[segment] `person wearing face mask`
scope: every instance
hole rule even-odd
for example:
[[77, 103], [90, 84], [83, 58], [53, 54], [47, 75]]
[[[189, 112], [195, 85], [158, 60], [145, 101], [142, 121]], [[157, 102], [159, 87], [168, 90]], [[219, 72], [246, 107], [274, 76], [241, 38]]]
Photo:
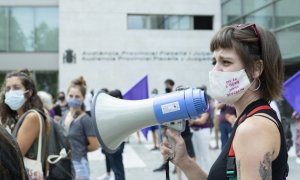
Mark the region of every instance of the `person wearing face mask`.
[[174, 87], [175, 83], [172, 79], [166, 79], [164, 83], [165, 85], [165, 92], [168, 93], [172, 92]]
[[62, 118], [61, 117], [65, 116], [65, 115], [68, 110], [68, 104], [65, 97], [65, 93], [62, 91], [60, 92], [59, 92], [58, 96], [58, 100], [56, 104], [53, 108], [54, 114], [54, 119], [58, 121]]
[[[268, 30], [258, 27], [254, 24], [241, 24], [226, 26], [218, 31], [211, 41], [210, 48], [213, 53], [213, 68], [209, 73], [209, 80], [212, 97], [225, 104], [229, 104], [235, 107], [238, 118], [234, 123], [231, 135], [223, 150], [211, 168], [208, 174], [203, 171], [196, 163], [187, 156], [183, 139], [175, 133], [169, 130], [166, 132], [177, 142], [175, 157], [171, 161], [182, 169], [190, 180], [202, 180], [206, 179], [211, 180], [244, 179], [267, 179], [280, 180], [285, 179], [288, 174], [288, 166], [287, 161], [288, 157], [285, 136], [281, 123], [276, 114], [269, 105], [270, 101], [280, 97], [283, 79], [283, 66], [279, 47], [273, 34]], [[167, 160], [172, 150], [170, 145], [165, 138], [161, 149], [164, 159]]]
[[85, 81], [83, 77], [79, 77], [71, 82], [71, 84], [68, 89], [67, 94], [68, 98], [67, 99], [69, 110], [64, 117], [60, 120], [61, 125], [67, 130], [68, 136], [72, 151], [72, 161], [75, 169], [76, 175], [76, 179], [85, 180], [89, 179], [90, 172], [88, 163], [87, 152], [91, 152], [96, 150], [99, 148], [99, 144], [94, 127], [93, 126], [91, 118], [85, 112], [84, 104], [83, 102], [85, 97], [86, 91], [86, 85]]
[[[175, 83], [172, 79], [167, 79], [164, 81], [165, 89], [165, 93], [171, 93], [173, 90]], [[164, 125], [160, 125], [159, 128], [160, 138], [158, 139], [162, 140], [165, 135], [166, 131], [166, 127]], [[159, 167], [154, 169], [153, 172], [160, 172], [165, 170], [166, 168], [166, 164], [164, 163], [159, 166]], [[173, 173], [176, 173], [176, 168], [174, 168]]]
[[[6, 75], [4, 83], [2, 88], [2, 92], [0, 100], [0, 117], [2, 125], [9, 127], [12, 131], [12, 136], [15, 138], [20, 149], [20, 151], [23, 157], [32, 160], [37, 160], [39, 155], [41, 162], [43, 172], [39, 172], [41, 176], [45, 176], [47, 171], [47, 150], [47, 135], [49, 130], [47, 121], [43, 110], [43, 106], [41, 101], [38, 96], [35, 84], [30, 76], [30, 73], [28, 69], [22, 69], [22, 70], [11, 72]], [[25, 164], [25, 167], [30, 169], [29, 164]], [[40, 155], [38, 152], [38, 149], [40, 149]]]

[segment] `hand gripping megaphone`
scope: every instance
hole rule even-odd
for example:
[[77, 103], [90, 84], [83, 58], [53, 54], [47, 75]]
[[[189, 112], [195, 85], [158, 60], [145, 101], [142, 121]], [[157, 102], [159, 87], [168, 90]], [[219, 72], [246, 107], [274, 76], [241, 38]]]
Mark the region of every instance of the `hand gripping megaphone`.
[[99, 92], [94, 96], [92, 106], [92, 120], [96, 130], [97, 137], [103, 149], [107, 152], [111, 153], [115, 152], [118, 146], [131, 134], [142, 128], [160, 124], [164, 124], [175, 120], [184, 119], [189, 119], [194, 118], [207, 111], [208, 107], [208, 103], [206, 95], [203, 90], [190, 88], [190, 89], [183, 90], [157, 96], [153, 98], [142, 100], [124, 100], [112, 97], [103, 92]]

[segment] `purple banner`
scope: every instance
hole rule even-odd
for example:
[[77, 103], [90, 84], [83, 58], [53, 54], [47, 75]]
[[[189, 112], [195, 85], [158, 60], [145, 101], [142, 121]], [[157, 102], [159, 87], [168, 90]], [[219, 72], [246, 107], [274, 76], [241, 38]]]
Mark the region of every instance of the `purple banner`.
[[[136, 100], [147, 99], [149, 98], [148, 83], [148, 79], [147, 75], [144, 77], [138, 82], [129, 90], [123, 95], [123, 99], [130, 100]], [[149, 132], [150, 128], [148, 127], [146, 128], [144, 128], [141, 130], [145, 138], [147, 139], [148, 130]]]
[[298, 72], [286, 81], [284, 83], [284, 90], [283, 95], [284, 97], [292, 107], [299, 115], [300, 113], [300, 71], [298, 71]]

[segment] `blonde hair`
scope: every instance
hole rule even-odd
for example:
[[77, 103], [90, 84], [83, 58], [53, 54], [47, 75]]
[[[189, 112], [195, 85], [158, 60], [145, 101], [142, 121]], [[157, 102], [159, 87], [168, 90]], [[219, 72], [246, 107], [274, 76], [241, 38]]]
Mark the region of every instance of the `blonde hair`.
[[53, 106], [52, 101], [52, 96], [48, 93], [44, 91], [38, 91], [38, 93], [37, 93], [41, 100], [43, 104], [44, 108], [48, 109], [46, 110], [51, 110]]

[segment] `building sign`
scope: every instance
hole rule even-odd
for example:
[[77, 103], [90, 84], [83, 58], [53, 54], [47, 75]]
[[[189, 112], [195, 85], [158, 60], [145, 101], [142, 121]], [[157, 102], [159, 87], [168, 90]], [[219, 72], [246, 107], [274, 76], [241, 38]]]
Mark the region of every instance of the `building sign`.
[[204, 61], [211, 60], [212, 54], [209, 52], [203, 52], [175, 51], [83, 51], [81, 55], [81, 60], [84, 61]]

